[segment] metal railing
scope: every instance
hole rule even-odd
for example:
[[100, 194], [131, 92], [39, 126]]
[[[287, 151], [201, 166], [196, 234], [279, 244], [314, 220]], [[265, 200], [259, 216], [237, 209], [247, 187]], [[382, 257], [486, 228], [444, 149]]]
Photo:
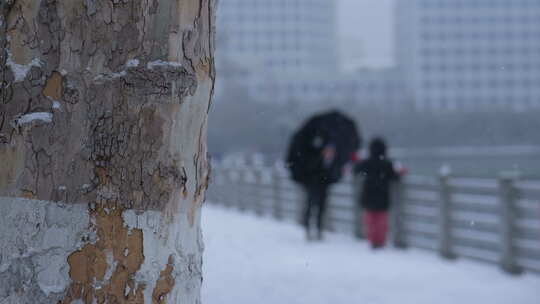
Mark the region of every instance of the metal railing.
[[[521, 180], [516, 176], [506, 174], [497, 179], [444, 176], [418, 176], [410, 175], [394, 186], [391, 214], [391, 241], [395, 246], [404, 248], [409, 246], [437, 251], [442, 257], [449, 258], [466, 257], [497, 264], [510, 274], [528, 271], [540, 274], [540, 181]], [[289, 178], [288, 171], [278, 166], [224, 166], [214, 163], [211, 186], [208, 192], [208, 200], [213, 203], [221, 204], [262, 215], [270, 215], [279, 220], [298, 220], [304, 205], [303, 193]], [[342, 182], [332, 186], [326, 218], [326, 227], [330, 230], [353, 234], [363, 239], [360, 210], [355, 200], [358, 182], [347, 175]]]

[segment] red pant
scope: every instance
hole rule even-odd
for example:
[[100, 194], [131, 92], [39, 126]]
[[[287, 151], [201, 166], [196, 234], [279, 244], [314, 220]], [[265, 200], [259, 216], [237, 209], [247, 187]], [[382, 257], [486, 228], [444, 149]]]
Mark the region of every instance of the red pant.
[[373, 246], [384, 246], [386, 241], [386, 237], [388, 229], [388, 215], [386, 211], [364, 211], [363, 216], [364, 228], [367, 238]]

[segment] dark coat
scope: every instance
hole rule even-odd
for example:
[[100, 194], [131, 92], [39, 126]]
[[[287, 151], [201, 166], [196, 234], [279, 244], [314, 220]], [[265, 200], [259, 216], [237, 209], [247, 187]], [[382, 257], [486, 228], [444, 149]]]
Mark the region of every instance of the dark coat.
[[[293, 180], [301, 184], [307, 185], [318, 184], [322, 185], [335, 183], [341, 178], [343, 166], [350, 160], [350, 156], [360, 147], [360, 139], [354, 122], [339, 112], [333, 111], [312, 117], [292, 136], [286, 158], [287, 165], [290, 170]], [[332, 145], [336, 150], [336, 154], [333, 162], [329, 165], [325, 165], [322, 155], [322, 151], [326, 145]]]
[[391, 202], [390, 197], [391, 182], [399, 180], [399, 174], [394, 170], [392, 161], [386, 158], [386, 146], [380, 146], [376, 143], [374, 146], [372, 142], [370, 149], [370, 158], [360, 163], [355, 166], [355, 175], [358, 175], [363, 178], [362, 193], [361, 192], [360, 202], [362, 207], [370, 211], [388, 211]]

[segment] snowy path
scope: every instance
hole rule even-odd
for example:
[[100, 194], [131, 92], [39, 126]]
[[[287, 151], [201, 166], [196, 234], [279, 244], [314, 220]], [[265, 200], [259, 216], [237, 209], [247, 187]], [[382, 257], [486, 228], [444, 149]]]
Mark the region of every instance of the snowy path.
[[492, 265], [460, 260], [451, 262], [440, 259], [434, 253], [411, 249], [406, 251], [387, 249], [377, 252], [371, 251], [364, 242], [357, 242], [353, 238], [342, 235], [327, 235], [324, 242], [306, 243], [301, 228], [289, 223], [280, 223], [268, 218], [258, 218], [250, 214], [243, 214], [207, 204], [203, 210], [203, 231], [205, 241], [203, 299], [205, 304], [347, 304], [484, 304], [540, 304], [540, 276], [528, 275], [513, 277], [505, 274]]

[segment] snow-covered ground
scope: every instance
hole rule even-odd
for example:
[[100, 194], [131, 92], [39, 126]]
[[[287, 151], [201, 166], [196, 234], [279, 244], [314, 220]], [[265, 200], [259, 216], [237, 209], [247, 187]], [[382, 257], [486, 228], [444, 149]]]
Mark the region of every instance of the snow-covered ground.
[[268, 218], [260, 218], [207, 204], [203, 210], [203, 231], [205, 240], [203, 298], [204, 304], [296, 304], [457, 304], [510, 304], [540, 304], [540, 276], [535, 275], [509, 276], [493, 266], [464, 260], [448, 261], [438, 258], [434, 253], [411, 249], [405, 251], [390, 249], [374, 252], [364, 243], [344, 235], [327, 235], [324, 242], [305, 242], [302, 229], [294, 224], [277, 222]]

